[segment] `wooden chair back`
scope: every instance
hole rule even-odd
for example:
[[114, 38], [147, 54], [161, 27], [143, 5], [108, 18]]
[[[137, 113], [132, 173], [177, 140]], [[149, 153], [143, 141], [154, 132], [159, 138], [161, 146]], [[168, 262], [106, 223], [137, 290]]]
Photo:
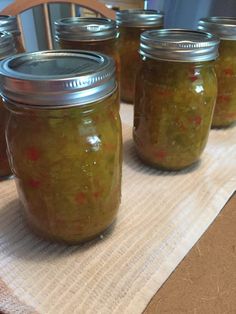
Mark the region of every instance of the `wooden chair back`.
[[70, 16], [76, 16], [76, 6], [82, 7], [94, 12], [98, 15], [100, 15], [111, 19], [115, 19], [115, 11], [107, 7], [102, 3], [96, 0], [15, 0], [12, 4], [8, 5], [5, 9], [0, 12], [0, 14], [16, 16], [18, 21], [19, 28], [22, 35], [22, 40], [24, 44], [24, 40], [25, 41], [21, 17], [21, 13], [38, 6], [42, 6], [43, 12], [43, 20], [45, 24], [46, 36], [48, 50], [53, 48], [53, 42], [51, 24], [49, 9], [49, 4], [58, 3], [70, 4]]

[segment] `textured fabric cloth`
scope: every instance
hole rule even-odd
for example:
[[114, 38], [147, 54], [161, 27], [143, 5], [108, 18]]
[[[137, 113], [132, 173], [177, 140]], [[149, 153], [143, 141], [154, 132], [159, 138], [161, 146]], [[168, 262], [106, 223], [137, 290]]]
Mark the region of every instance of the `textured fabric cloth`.
[[70, 247], [48, 243], [33, 235], [24, 224], [13, 180], [0, 182], [0, 312], [11, 313], [54, 313], [66, 313], [140, 314], [145, 308], [152, 297], [191, 248], [212, 222], [235, 190], [236, 182], [236, 127], [225, 130], [211, 130], [209, 142], [198, 166], [178, 172], [162, 172], [143, 165], [136, 156], [133, 146], [131, 134], [132, 116], [132, 106], [122, 105], [121, 112], [123, 123], [124, 153], [122, 195], [122, 202], [116, 223], [112, 232], [84, 245]]

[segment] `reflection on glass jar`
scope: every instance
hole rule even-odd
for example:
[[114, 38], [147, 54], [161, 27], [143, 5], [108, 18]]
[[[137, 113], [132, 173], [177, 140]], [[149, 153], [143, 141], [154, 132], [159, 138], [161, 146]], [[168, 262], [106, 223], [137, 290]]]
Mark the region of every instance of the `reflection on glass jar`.
[[9, 164], [6, 152], [6, 147], [5, 132], [5, 128], [8, 117], [8, 113], [6, 109], [4, 108], [2, 100], [0, 100], [0, 180], [10, 177], [12, 174]]
[[150, 165], [169, 170], [176, 170], [184, 168], [192, 164], [198, 160], [207, 142], [210, 127], [217, 93], [217, 83], [212, 60], [217, 57], [218, 39], [210, 34], [192, 31], [176, 30], [147, 31], [141, 35], [141, 45], [142, 65], [137, 76], [134, 113], [134, 126], [133, 135], [136, 149], [140, 158]]
[[21, 34], [18, 28], [17, 21], [16, 17], [14, 16], [4, 15], [0, 15], [0, 31], [5, 31], [10, 33], [13, 35], [17, 53], [21, 53], [25, 51], [25, 49], [24, 49], [21, 37]]
[[236, 121], [236, 57], [235, 59], [236, 51], [236, 18], [220, 17], [210, 17], [199, 20], [199, 29], [211, 32], [215, 34], [221, 38], [219, 49], [219, 57], [217, 61], [215, 66], [218, 82], [218, 95], [212, 123], [212, 127], [225, 127], [230, 125]]
[[[117, 109], [117, 93], [116, 82], [114, 78], [115, 66], [111, 58], [92, 53], [64, 50], [28, 54], [6, 61], [2, 77], [4, 87], [14, 81], [19, 81], [17, 77], [10, 77], [9, 71], [14, 67], [18, 74], [22, 75], [23, 86], [8, 96], [7, 88], [3, 90], [7, 107], [11, 113], [7, 129], [7, 139], [11, 165], [15, 175], [20, 200], [23, 204], [25, 213], [30, 226], [35, 232], [49, 239], [71, 243], [76, 243], [90, 239], [100, 234], [114, 222], [120, 202], [121, 192], [121, 152], [122, 148], [121, 129], [119, 113]], [[30, 98], [32, 90], [34, 90], [34, 98]], [[31, 72], [34, 68], [33, 81]], [[47, 74], [47, 79], [42, 80]]]
[[163, 15], [151, 10], [124, 10], [116, 13], [117, 18], [117, 23], [119, 27], [119, 31], [120, 33], [118, 47], [119, 52], [121, 61], [121, 99], [126, 102], [133, 103], [134, 99], [135, 83], [136, 74], [141, 62], [141, 60], [138, 52], [140, 43], [140, 36], [142, 32], [146, 30], [162, 28], [163, 26]]
[[117, 73], [117, 77], [119, 80], [120, 66], [120, 58], [117, 50], [117, 46], [118, 34], [116, 25], [115, 21], [109, 19], [103, 18], [91, 18], [73, 17], [68, 18], [64, 18], [55, 22], [55, 39], [61, 49], [75, 49], [95, 51], [102, 53], [114, 58], [116, 63]]
[[[6, 124], [8, 119], [8, 111], [4, 108], [2, 99], [0, 96], [0, 180], [3, 179], [10, 177], [12, 174], [9, 164], [6, 151], [5, 129]], [[10, 33], [2, 32], [0, 32], [0, 60], [2, 60], [7, 57], [16, 53], [13, 37]]]

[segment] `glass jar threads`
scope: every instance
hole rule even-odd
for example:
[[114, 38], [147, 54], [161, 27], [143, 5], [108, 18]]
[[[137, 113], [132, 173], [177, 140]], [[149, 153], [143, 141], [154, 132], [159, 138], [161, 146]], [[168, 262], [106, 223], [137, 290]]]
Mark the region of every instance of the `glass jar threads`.
[[140, 158], [150, 165], [169, 170], [178, 170], [186, 167], [198, 160], [207, 142], [210, 127], [217, 93], [217, 83], [212, 60], [217, 58], [219, 39], [215, 36], [201, 31], [174, 30], [156, 30], [144, 32], [141, 36], [140, 53], [142, 57], [142, 64], [137, 76], [135, 98], [133, 135], [136, 149]]
[[143, 31], [152, 29], [163, 28], [163, 15], [153, 10], [123, 10], [116, 12], [116, 18], [120, 33], [119, 38], [118, 48], [120, 56], [121, 64], [121, 99], [126, 102], [133, 103], [134, 99], [135, 81], [137, 70], [141, 62], [140, 57], [138, 52], [140, 40], [140, 35]]
[[116, 25], [115, 21], [105, 18], [93, 18], [73, 17], [68, 18], [64, 18], [60, 20], [55, 22], [55, 38], [58, 43], [60, 48], [65, 49], [73, 49], [88, 50], [97, 51], [108, 55], [114, 58], [116, 65], [119, 78], [120, 66], [120, 60], [119, 55], [117, 49], [117, 44], [118, 34]]
[[200, 20], [198, 28], [201, 30], [208, 31], [215, 34], [220, 38], [219, 53], [219, 57], [216, 62], [215, 67], [216, 72], [218, 81], [218, 95], [215, 108], [212, 125], [214, 127], [226, 127], [230, 125], [236, 121], [236, 57], [235, 59], [236, 51], [236, 18], [228, 17], [208, 17]]
[[113, 223], [120, 203], [121, 189], [121, 128], [117, 100], [117, 84], [115, 78], [115, 64], [111, 58], [102, 54], [79, 51], [62, 50], [60, 51], [46, 51], [24, 54], [4, 60], [0, 67], [1, 75], [1, 86], [6, 106], [10, 112], [10, 117], [7, 128], [6, 134], [11, 165], [15, 175], [19, 197], [24, 207], [24, 211], [30, 227], [37, 233], [49, 239], [71, 243], [76, 243], [90, 239], [101, 233]]
[[15, 16], [4, 15], [0, 15], [0, 31], [4, 31], [8, 32], [12, 34], [14, 38], [16, 48], [18, 53], [21, 53], [25, 51], [24, 47], [23, 46], [21, 38], [21, 34], [18, 27], [17, 22], [17, 20]]
[[[0, 96], [0, 180], [10, 177], [12, 174], [9, 164], [6, 151], [5, 129], [8, 118], [8, 111], [4, 108], [2, 99]], [[10, 33], [2, 32], [0, 32], [0, 60], [4, 60], [3, 59], [12, 55], [16, 53], [13, 37]]]

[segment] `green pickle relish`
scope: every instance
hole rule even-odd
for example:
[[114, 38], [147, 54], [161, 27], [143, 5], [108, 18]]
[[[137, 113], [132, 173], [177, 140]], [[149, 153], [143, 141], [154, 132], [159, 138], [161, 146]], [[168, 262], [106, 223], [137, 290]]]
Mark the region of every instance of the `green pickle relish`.
[[[2, 97], [0, 97], [0, 180], [5, 179], [11, 177], [12, 173], [8, 160], [7, 154], [6, 150], [7, 150], [6, 144], [5, 133], [5, 129], [7, 121], [9, 116], [8, 112], [5, 108], [3, 102]], [[1, 61], [5, 58], [16, 53], [13, 36], [9, 33], [0, 31], [0, 61]]]
[[119, 54], [117, 49], [118, 41], [118, 36], [119, 36], [115, 21], [106, 18], [84, 17], [70, 17], [61, 19], [55, 22], [55, 39], [61, 49], [76, 49], [83, 50], [96, 51], [107, 55], [115, 59], [117, 74], [117, 78], [119, 81], [120, 73], [120, 59]]
[[[10, 117], [7, 128], [7, 140], [11, 166], [15, 176], [19, 197], [23, 205], [26, 218], [31, 229], [47, 239], [69, 243], [79, 243], [90, 239], [100, 234], [114, 222], [120, 202], [121, 194], [121, 157], [122, 147], [121, 126], [117, 103], [118, 99], [115, 75], [115, 65], [111, 58], [97, 53], [78, 51], [60, 50], [62, 51], [46, 51], [21, 55], [21, 57], [8, 59], [2, 65], [2, 79], [6, 85], [13, 81], [24, 80], [23, 86], [9, 94], [9, 90], [3, 90], [6, 106], [10, 113]], [[32, 100], [32, 90], [36, 93]]]
[[212, 60], [217, 57], [217, 49], [219, 41], [215, 36], [205, 33], [183, 30], [157, 30], [145, 32], [141, 35], [140, 52], [142, 56], [142, 65], [137, 75], [135, 99], [133, 136], [137, 152], [141, 159], [152, 166], [168, 170], [178, 170], [189, 166], [198, 160], [207, 142], [210, 127], [217, 93], [217, 83]]
[[119, 33], [118, 49], [120, 57], [121, 67], [121, 99], [128, 103], [134, 103], [135, 85], [136, 74], [141, 62], [140, 57], [138, 52], [140, 41], [140, 34], [146, 30], [154, 29], [158, 29], [163, 27], [163, 15], [153, 10], [121, 10], [116, 13], [116, 18], [119, 29]]
[[215, 34], [220, 38], [219, 53], [219, 57], [216, 61], [215, 68], [218, 81], [218, 94], [213, 118], [212, 127], [225, 127], [229, 126], [236, 121], [236, 60], [235, 56], [236, 52], [236, 18], [230, 17], [209, 17], [200, 20], [198, 28], [201, 30], [208, 31]]

